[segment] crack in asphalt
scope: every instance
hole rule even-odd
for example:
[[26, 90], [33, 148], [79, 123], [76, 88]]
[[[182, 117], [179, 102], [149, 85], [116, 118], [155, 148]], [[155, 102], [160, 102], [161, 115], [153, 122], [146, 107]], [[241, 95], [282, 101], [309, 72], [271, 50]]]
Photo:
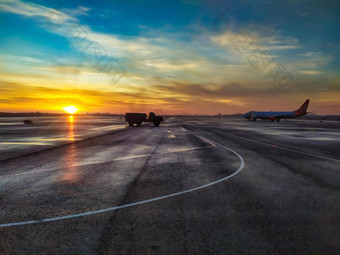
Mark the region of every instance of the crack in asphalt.
[[[166, 131], [164, 131], [159, 141], [152, 151], [148, 156], [143, 166], [134, 180], [129, 186], [126, 190], [124, 197], [123, 197], [118, 205], [119, 206], [126, 204], [125, 200], [126, 201], [132, 189], [136, 184], [144, 172], [151, 157], [159, 146], [164, 137], [166, 133]], [[97, 247], [94, 249], [100, 254], [106, 254], [107, 252], [107, 241], [110, 230], [113, 226], [112, 225], [115, 219], [117, 211], [114, 211], [113, 215], [110, 218], [108, 223], [104, 228], [102, 232], [101, 237], [99, 238]]]

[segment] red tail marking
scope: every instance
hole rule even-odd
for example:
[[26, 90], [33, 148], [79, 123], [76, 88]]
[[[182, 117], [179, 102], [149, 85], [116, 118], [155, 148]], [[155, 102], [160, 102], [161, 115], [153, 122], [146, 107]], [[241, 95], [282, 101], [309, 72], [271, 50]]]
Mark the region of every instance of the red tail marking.
[[307, 110], [308, 106], [310, 100], [308, 98], [298, 110], [294, 111], [295, 114], [299, 116], [307, 114]]

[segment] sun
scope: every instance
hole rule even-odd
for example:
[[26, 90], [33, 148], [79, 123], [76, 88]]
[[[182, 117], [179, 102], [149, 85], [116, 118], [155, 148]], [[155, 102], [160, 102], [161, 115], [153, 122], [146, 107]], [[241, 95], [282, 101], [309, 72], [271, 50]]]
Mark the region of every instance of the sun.
[[69, 106], [62, 108], [63, 110], [70, 114], [73, 114], [77, 112], [79, 110], [74, 106]]

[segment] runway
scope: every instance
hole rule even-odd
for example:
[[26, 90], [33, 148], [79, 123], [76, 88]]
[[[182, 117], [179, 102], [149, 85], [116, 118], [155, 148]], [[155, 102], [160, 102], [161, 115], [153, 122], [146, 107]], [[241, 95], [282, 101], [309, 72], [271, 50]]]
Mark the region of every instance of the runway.
[[265, 121], [249, 122], [232, 118], [214, 117], [170, 117], [159, 128], [145, 123], [142, 127], [122, 127], [109, 133], [35, 152], [30, 154], [0, 161], [0, 254], [204, 254], [335, 254], [339, 250], [340, 194], [340, 125], [336, 122], [298, 121], [276, 122]]

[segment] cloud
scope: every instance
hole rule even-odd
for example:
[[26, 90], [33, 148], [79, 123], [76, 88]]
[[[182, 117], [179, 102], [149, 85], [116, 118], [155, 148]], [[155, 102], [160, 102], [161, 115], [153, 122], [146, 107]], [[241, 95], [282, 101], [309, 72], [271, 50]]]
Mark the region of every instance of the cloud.
[[[240, 55], [231, 52], [230, 49], [219, 48], [215, 45], [232, 45], [234, 50], [240, 46], [239, 41], [250, 44], [249, 49], [254, 49], [260, 45], [269, 42], [265, 49], [291, 49], [295, 47], [298, 40], [277, 35], [271, 36], [260, 36], [260, 32], [247, 33], [244, 39], [241, 34], [227, 31], [219, 35], [213, 35], [206, 31], [199, 31], [195, 37], [189, 37], [191, 41], [180, 39], [185, 37], [182, 32], [172, 33], [145, 28], [142, 33], [137, 36], [125, 36], [94, 31], [88, 26], [80, 24], [75, 16], [78, 10], [89, 11], [83, 7], [79, 7], [73, 12], [69, 10], [62, 12], [31, 3], [24, 3], [17, 1], [12, 1], [19, 6], [20, 14], [27, 15], [32, 12], [37, 15], [47, 16], [47, 12], [54, 12], [52, 19], [48, 16], [47, 23], [40, 25], [53, 33], [59, 34], [67, 39], [74, 50], [79, 52], [84, 58], [84, 63], [89, 59], [98, 59], [98, 63], [92, 66], [92, 72], [101, 73], [97, 68], [111, 59], [115, 59], [129, 72], [120, 80], [120, 84], [131, 82], [130, 77], [138, 77], [149, 78], [157, 75], [168, 76], [172, 75], [180, 80], [205, 83], [210, 82], [225, 82], [229, 80], [250, 79], [256, 71], [249, 72], [251, 68], [248, 63], [242, 60]], [[14, 11], [13, 8], [7, 7], [6, 11]], [[271, 54], [270, 58], [276, 58], [276, 55]], [[259, 54], [264, 55], [262, 48]], [[88, 62], [88, 66], [92, 64]]]
[[0, 11], [9, 12], [32, 17], [34, 16], [39, 17], [43, 17], [47, 19], [50, 19], [57, 16], [62, 17], [65, 19], [63, 20], [76, 21], [73, 17], [59, 11], [55, 9], [46, 7], [45, 6], [29, 2], [24, 2], [17, 0], [3, 0], [1, 1], [0, 2]]
[[[77, 11], [73, 12], [69, 10], [62, 12], [36, 4], [15, 1], [3, 8], [4, 10], [30, 16], [41, 16], [47, 19], [40, 24], [43, 28], [51, 32], [65, 37], [69, 42], [71, 47], [85, 57], [93, 58], [94, 54], [91, 52], [96, 52], [98, 59], [103, 58], [103, 63], [111, 58], [116, 60], [129, 72], [125, 76], [126, 80], [130, 76], [136, 77], [162, 75], [174, 75], [178, 78], [187, 79], [194, 81], [220, 81], [224, 78], [216, 73], [224, 68], [224, 75], [232, 74], [244, 75], [236, 63], [220, 63], [221, 59], [217, 59], [209, 56], [209, 52], [216, 51], [215, 45], [201, 45], [205, 34], [199, 37], [190, 42], [181, 40], [182, 33], [168, 33], [160, 31], [150, 30], [146, 28], [142, 34], [137, 36], [120, 36], [112, 34], [93, 31], [90, 27], [80, 24], [77, 18], [73, 16]], [[233, 60], [229, 57], [222, 60], [228, 62]], [[94, 66], [91, 71], [99, 72]], [[209, 43], [209, 40], [204, 39]]]
[[330, 55], [325, 55], [321, 53], [316, 54], [314, 53], [307, 53], [308, 56], [305, 56], [309, 59], [303, 59], [300, 61], [295, 61], [297, 62], [292, 61], [289, 63], [287, 63], [288, 67], [292, 70], [304, 70], [308, 69], [316, 71], [320, 71], [320, 69], [323, 69], [327, 67], [334, 59], [334, 57]]
[[179, 82], [163, 81], [161, 85], [151, 85], [142, 89], [133, 89], [122, 91], [109, 91], [105, 90], [78, 88], [79, 89], [55, 86], [51, 88], [47, 87], [25, 85], [24, 80], [21, 82], [0, 82], [1, 92], [1, 98], [0, 107], [3, 111], [7, 109], [12, 110], [16, 107], [22, 111], [27, 110], [34, 111], [44, 109], [51, 111], [57, 112], [66, 105], [75, 105], [84, 111], [93, 112], [102, 112], [123, 113], [133, 110], [147, 112], [163, 109], [164, 112], [170, 114], [182, 114], [186, 113], [197, 114], [215, 114], [219, 112], [226, 113], [244, 112], [250, 109], [260, 109], [269, 110], [268, 105], [286, 104], [288, 105], [281, 109], [288, 109], [293, 108], [306, 98], [311, 98], [312, 100], [316, 97], [321, 98], [327, 102], [332, 99], [335, 100], [339, 95], [339, 84], [331, 83], [323, 85], [312, 79], [310, 81], [295, 83], [285, 91], [278, 91], [270, 84], [263, 84], [262, 82], [217, 84], [194, 84]]
[[306, 57], [310, 57], [318, 55], [320, 55], [323, 53], [319, 52], [306, 52], [297, 54], [299, 56]]
[[299, 71], [300, 73], [310, 75], [316, 75], [321, 74], [324, 72], [309, 70], [303, 70]]
[[55, 65], [53, 66], [44, 66], [39, 68], [43, 68], [42, 69], [53, 73], [70, 74], [78, 75], [80, 74], [87, 73], [90, 71], [85, 69], [87, 68], [85, 68], [81, 66], [73, 66], [59, 65]]
[[20, 62], [37, 63], [42, 63], [43, 61], [39, 58], [28, 56], [20, 56], [8, 54], [0, 54], [0, 58], [3, 59], [10, 59], [10, 61], [15, 60], [13, 61]]
[[246, 85], [237, 83], [221, 84], [191, 84], [176, 82], [172, 83], [170, 81], [168, 85], [158, 86], [152, 86], [164, 94], [175, 94], [179, 98], [188, 98], [192, 100], [196, 100], [198, 98], [215, 100], [217, 102], [225, 103], [229, 101], [234, 102], [234, 98], [242, 97], [245, 99], [250, 97], [263, 96], [268, 96], [274, 93], [273, 88], [267, 87], [259, 87], [254, 84], [250, 84]]
[[286, 36], [279, 35], [276, 31], [272, 29], [268, 32], [267, 29], [260, 27], [252, 26], [243, 28], [242, 30], [236, 32], [229, 29], [219, 34], [210, 36], [211, 41], [216, 44], [220, 46], [227, 46], [234, 51], [241, 53], [254, 51], [259, 49], [262, 50], [274, 50], [272, 51], [282, 50], [297, 49], [301, 47], [297, 38]]
[[[122, 113], [137, 101], [150, 110], [160, 107], [166, 107], [169, 111], [180, 112], [185, 109], [195, 114], [195, 106], [197, 111], [207, 113], [227, 111], [231, 113], [252, 105], [265, 106], [265, 103], [275, 103], [275, 98], [283, 97], [295, 100], [299, 96], [308, 97], [321, 91], [338, 91], [339, 86], [325, 77], [327, 65], [334, 59], [318, 51], [303, 48], [298, 39], [292, 36], [284, 36], [282, 32], [271, 27], [245, 26], [238, 31], [231, 29], [219, 33], [208, 31], [197, 26], [191, 26], [190, 29], [176, 30], [169, 25], [165, 28], [154, 29], [142, 24], [138, 35], [126, 35], [95, 31], [95, 27], [83, 24], [78, 19], [80, 15], [87, 15], [91, 12], [90, 8], [80, 6], [74, 9], [57, 10], [37, 4], [14, 0], [10, 1], [0, 1], [0, 10], [30, 17], [38, 22], [39, 27], [63, 37], [69, 42], [69, 46], [83, 58], [81, 65], [69, 57], [61, 65], [45, 61], [48, 57], [40, 59], [29, 56], [14, 56], [8, 57], [24, 63], [28, 69], [22, 69], [22, 73], [3, 73], [1, 80], [11, 85], [3, 85], [6, 91], [2, 92], [3, 100], [11, 100], [19, 105], [34, 107], [41, 102], [53, 110], [56, 102], [64, 104], [71, 100], [87, 109], [95, 109]], [[274, 59], [278, 62], [285, 59], [285, 67], [294, 73], [294, 79], [283, 91], [277, 91], [275, 84], [262, 73], [255, 70], [247, 60], [248, 55], [239, 54], [243, 52], [249, 53], [257, 50], [257, 57]], [[91, 58], [104, 61], [116, 59], [127, 71], [115, 86], [109, 86], [109, 78], [87, 59]], [[140, 88], [146, 88], [142, 93]]]
[[75, 9], [63, 9], [64, 13], [68, 13], [69, 15], [73, 17], [80, 16], [89, 16], [89, 13], [87, 12], [91, 11], [91, 8], [88, 8], [83, 6], [79, 6]]

